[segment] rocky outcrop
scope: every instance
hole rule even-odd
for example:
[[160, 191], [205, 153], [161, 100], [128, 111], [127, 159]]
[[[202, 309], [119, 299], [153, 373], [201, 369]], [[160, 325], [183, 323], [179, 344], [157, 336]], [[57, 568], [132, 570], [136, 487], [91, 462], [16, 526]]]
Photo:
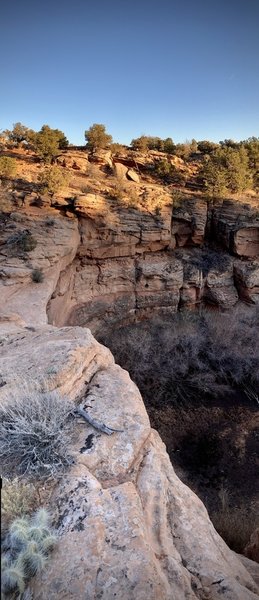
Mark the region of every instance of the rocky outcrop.
[[95, 163], [102, 166], [108, 166], [112, 168], [113, 165], [112, 160], [112, 154], [110, 150], [104, 149], [100, 149], [92, 152], [88, 155], [88, 159], [90, 163]]
[[[145, 207], [140, 204], [139, 208], [128, 207], [128, 203], [123, 203], [110, 196], [100, 196], [89, 194], [77, 199], [75, 203], [75, 213], [83, 217], [79, 224], [81, 236], [81, 242], [78, 255], [93, 258], [115, 258], [123, 256], [134, 256], [145, 251], [155, 251], [166, 248], [170, 244], [171, 234], [171, 200], [169, 195], [150, 186], [141, 192], [140, 201], [145, 202]], [[157, 206], [161, 205], [158, 216], [148, 208], [155, 196]]]
[[212, 231], [217, 241], [228, 251], [240, 257], [251, 258], [259, 257], [259, 230], [258, 211], [247, 203], [243, 204], [229, 200], [224, 200], [223, 202], [217, 203], [213, 210], [212, 223]]
[[177, 251], [177, 256], [182, 262], [184, 271], [183, 280], [183, 284], [180, 290], [180, 308], [193, 309], [200, 305], [207, 306], [212, 306], [225, 309], [229, 308], [237, 303], [239, 298], [234, 279], [234, 261], [232, 257], [223, 253], [197, 249], [189, 250]]
[[207, 202], [204, 200], [198, 200], [195, 198], [178, 200], [178, 202], [174, 202], [173, 206], [172, 223], [172, 236], [174, 240], [174, 247], [179, 247], [196, 245], [199, 246], [203, 244], [205, 240], [205, 233], [207, 221]]
[[[74, 260], [80, 239], [76, 219], [68, 219], [53, 210], [42, 214], [42, 209], [30, 208], [30, 212], [25, 214], [21, 212], [13, 213], [6, 224], [1, 236], [0, 246], [1, 300], [0, 314], [9, 314], [18, 313], [27, 323], [40, 324], [47, 323], [46, 306], [56, 287], [61, 273]], [[32, 278], [34, 269], [42, 270], [43, 280], [40, 284], [33, 282]], [[24, 244], [21, 239], [24, 234], [29, 236], [33, 241], [32, 248], [24, 250]]]
[[[95, 340], [89, 330], [78, 326], [90, 324], [93, 331], [140, 318], [148, 318], [159, 312], [172, 313], [182, 306], [194, 309], [201, 301], [227, 308], [238, 300], [237, 289], [241, 298], [256, 302], [258, 294], [258, 260], [245, 260], [211, 252], [202, 248], [208, 231], [207, 203], [191, 199], [173, 209], [170, 195], [154, 186], [139, 186], [139, 209], [130, 208], [107, 194], [86, 194], [79, 196], [65, 216], [51, 208], [25, 207], [7, 219], [1, 234], [0, 258], [1, 274], [0, 353], [0, 401], [4, 403], [14, 394], [19, 395], [27, 389], [58, 391], [61, 403], [64, 395], [84, 404], [93, 418], [121, 431], [109, 436], [78, 420], [74, 422], [75, 436], [71, 445], [75, 464], [56, 484], [50, 504], [54, 523], [58, 531], [59, 542], [44, 571], [33, 583], [33, 600], [57, 599], [82, 600], [122, 598], [127, 600], [173, 600], [193, 599], [206, 600], [254, 600], [259, 597], [255, 582], [259, 570], [249, 561], [243, 565], [217, 534], [202, 503], [177, 477], [161, 440], [151, 427], [139, 392], [127, 373], [115, 364], [110, 351]], [[226, 248], [219, 223], [228, 221], [217, 208], [211, 218], [218, 242]], [[28, 250], [19, 241], [26, 230], [37, 243]], [[32, 273], [37, 267], [45, 276], [41, 284], [32, 281]], [[229, 224], [223, 232], [237, 231]], [[61, 328], [47, 324], [46, 307], [49, 321]]]
[[253, 261], [243, 262], [239, 261], [235, 261], [234, 266], [234, 270], [235, 284], [239, 294], [240, 298], [246, 302], [258, 304], [259, 302], [259, 263], [258, 259]]
[[75, 420], [75, 436], [70, 449], [74, 458], [74, 465], [56, 484], [49, 506], [58, 532], [58, 543], [44, 570], [31, 585], [34, 600], [57, 599], [81, 600], [99, 598], [110, 600], [115, 597], [131, 600], [153, 599], [168, 600], [198, 599], [217, 600], [223, 596], [229, 600], [254, 600], [259, 597], [255, 581], [242, 564], [238, 556], [230, 550], [215, 531], [201, 502], [177, 477], [159, 435], [152, 430], [138, 390], [127, 373], [115, 364], [110, 351], [96, 342], [89, 330], [78, 327], [56, 328], [48, 325], [26, 329], [15, 323], [10, 331], [1, 332], [0, 367], [3, 384], [0, 388], [0, 400], [5, 402], [13, 392], [19, 393], [27, 387], [39, 389], [43, 382], [46, 389], [59, 391], [61, 403], [64, 394], [87, 405], [87, 409], [94, 418], [122, 431], [108, 436], [79, 420]]

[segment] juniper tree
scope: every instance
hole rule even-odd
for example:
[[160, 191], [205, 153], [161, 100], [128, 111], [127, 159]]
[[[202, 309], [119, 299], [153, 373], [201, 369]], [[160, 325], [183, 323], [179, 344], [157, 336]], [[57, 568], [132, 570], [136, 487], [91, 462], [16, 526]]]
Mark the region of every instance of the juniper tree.
[[98, 124], [94, 123], [89, 129], [85, 131], [85, 139], [87, 143], [87, 148], [93, 152], [100, 149], [104, 149], [109, 147], [113, 140], [112, 136], [106, 132], [105, 124]]

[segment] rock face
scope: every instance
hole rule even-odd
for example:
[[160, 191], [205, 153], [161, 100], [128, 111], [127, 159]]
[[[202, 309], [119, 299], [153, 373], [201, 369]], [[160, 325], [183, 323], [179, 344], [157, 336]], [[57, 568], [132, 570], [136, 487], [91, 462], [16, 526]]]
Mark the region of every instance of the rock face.
[[181, 247], [191, 245], [202, 245], [205, 238], [205, 232], [207, 221], [207, 204], [204, 200], [188, 199], [180, 202], [179, 205], [173, 206], [172, 225], [172, 235], [174, 239], [174, 247]]
[[259, 304], [259, 261], [257, 260], [246, 262], [236, 261], [234, 267], [234, 275], [236, 286], [238, 290], [240, 298], [250, 303]]
[[[124, 324], [156, 314], [170, 314], [183, 307], [194, 309], [201, 304], [227, 309], [233, 306], [240, 300], [258, 303], [258, 261], [247, 258], [259, 255], [256, 239], [259, 228], [255, 210], [248, 205], [227, 201], [210, 206], [202, 199], [189, 196], [175, 200], [173, 204], [168, 192], [151, 186], [140, 187], [139, 209], [125, 207], [113, 199], [90, 195], [76, 201], [75, 208], [79, 215], [81, 240], [78, 252], [78, 259], [73, 276], [73, 291], [70, 297], [70, 312], [67, 323], [86, 325], [96, 332], [104, 325]], [[219, 248], [214, 252], [219, 257], [207, 265], [206, 258], [209, 251], [206, 245], [211, 237]], [[58, 285], [57, 295], [49, 305], [51, 322], [61, 325], [65, 323], [52, 317], [60, 293]], [[246, 248], [241, 242], [244, 230], [250, 241]], [[126, 177], [128, 166], [116, 163]], [[245, 262], [233, 259], [238, 256]]]
[[[0, 389], [0, 401], [7, 401], [11, 393], [29, 385], [31, 390], [44, 380], [45, 388], [59, 391], [61, 403], [64, 393], [88, 405], [87, 409], [96, 419], [122, 431], [109, 436], [80, 421], [75, 421], [75, 439], [71, 448], [74, 456], [74, 465], [57, 483], [50, 506], [59, 536], [57, 547], [51, 555], [43, 572], [32, 582], [33, 600], [57, 599], [80, 600], [99, 598], [111, 600], [115, 597], [131, 600], [150, 600], [192, 599], [217, 600], [224, 597], [229, 600], [254, 600], [259, 597], [255, 581], [234, 553], [230, 550], [215, 531], [201, 502], [177, 477], [159, 435], [151, 428], [139, 391], [126, 372], [116, 365], [109, 350], [96, 342], [89, 330], [78, 327], [56, 328], [48, 325], [27, 329], [15, 322], [10, 329], [1, 329], [0, 368], [4, 384]], [[256, 564], [252, 570], [256, 577]]]
[[[159, 186], [127, 183], [138, 190], [139, 203], [137, 208], [108, 195], [89, 193], [78, 195], [73, 204], [62, 201], [61, 207], [46, 207], [24, 206], [19, 212], [13, 213], [4, 228], [0, 238], [1, 294], [9, 314], [19, 313], [26, 322], [46, 324], [45, 304], [47, 304], [48, 321], [60, 327], [66, 324], [89, 326], [94, 333], [105, 327], [125, 324], [157, 314], [171, 314], [182, 308], [195, 309], [200, 305], [228, 309], [240, 301], [259, 303], [259, 276], [258, 249], [256, 238], [259, 228], [256, 212], [249, 206], [227, 201], [208, 206], [204, 200], [189, 196], [173, 201], [166, 189]], [[11, 239], [28, 230], [36, 241], [36, 248], [24, 253]], [[32, 281], [33, 269], [40, 269], [45, 277], [40, 285]], [[241, 241], [244, 230], [250, 241], [247, 247]], [[31, 299], [30, 307], [26, 300], [28, 292]]]
[[213, 210], [212, 227], [214, 234], [223, 247], [230, 252], [235, 254], [240, 257], [251, 258], [259, 257], [259, 223], [257, 213], [248, 205], [226, 200], [222, 203], [218, 203]]
[[[60, 274], [74, 259], [80, 239], [76, 220], [62, 217], [55, 211], [47, 213], [43, 216], [41, 209], [31, 209], [29, 214], [19, 213], [13, 213], [5, 226], [1, 236], [0, 254], [1, 290], [1, 303], [0, 314], [13, 314], [18, 313], [27, 323], [40, 324], [47, 324], [46, 306], [58, 282]], [[36, 246], [30, 250], [24, 250], [24, 244], [18, 240], [28, 231]], [[33, 282], [32, 277], [34, 269], [42, 270], [44, 280], [40, 283]]]

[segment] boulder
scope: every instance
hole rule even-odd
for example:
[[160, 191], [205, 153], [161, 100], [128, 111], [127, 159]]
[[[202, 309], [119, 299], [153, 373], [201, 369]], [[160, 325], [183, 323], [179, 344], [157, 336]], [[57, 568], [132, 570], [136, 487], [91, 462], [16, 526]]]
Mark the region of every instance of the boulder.
[[114, 162], [114, 170], [116, 177], [120, 180], [125, 179], [126, 181], [126, 176], [128, 171], [128, 167], [119, 162]]
[[138, 174], [132, 169], [129, 169], [127, 172], [127, 178], [137, 183], [141, 182], [140, 181], [140, 178]]

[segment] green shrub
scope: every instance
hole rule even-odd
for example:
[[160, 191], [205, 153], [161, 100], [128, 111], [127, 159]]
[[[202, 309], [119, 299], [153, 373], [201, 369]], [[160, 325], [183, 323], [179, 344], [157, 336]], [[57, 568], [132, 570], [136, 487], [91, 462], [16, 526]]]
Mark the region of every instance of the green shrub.
[[4, 599], [12, 598], [16, 598], [18, 594], [23, 594], [26, 586], [30, 579], [42, 570], [45, 566], [49, 554], [53, 549], [57, 542], [57, 538], [53, 533], [49, 526], [49, 515], [45, 509], [39, 509], [32, 518], [17, 519], [13, 521], [5, 540], [4, 544], [6, 551], [2, 558], [2, 594]]
[[47, 125], [43, 125], [39, 132], [33, 132], [30, 137], [30, 140], [35, 151], [38, 155], [45, 163], [49, 163], [59, 155], [61, 149], [65, 149], [68, 145], [68, 141], [63, 132], [57, 129], [52, 129]]
[[85, 139], [87, 143], [87, 148], [93, 152], [102, 149], [108, 148], [112, 142], [112, 136], [106, 132], [105, 124], [98, 124], [94, 123], [89, 129], [85, 131]]
[[1, 423], [0, 436], [0, 451], [2, 458], [3, 472], [13, 475], [20, 474], [45, 476], [55, 474], [71, 464], [73, 460], [69, 453], [69, 445], [72, 434], [72, 422], [69, 418], [74, 407], [73, 403], [67, 399], [61, 398], [55, 393], [38, 393], [34, 392], [22, 397], [11, 397], [6, 405], [0, 408], [0, 419]]
[[159, 178], [163, 180], [164, 183], [172, 183], [172, 182], [180, 184], [184, 184], [186, 180], [186, 176], [183, 172], [178, 169], [168, 161], [167, 160], [163, 160], [158, 162], [155, 164], [155, 173]]
[[44, 275], [42, 269], [38, 268], [34, 268], [31, 274], [31, 278], [33, 282], [38, 283], [42, 283], [44, 279]]
[[49, 167], [44, 170], [39, 176], [38, 181], [42, 187], [42, 191], [46, 193], [54, 194], [60, 191], [68, 185], [70, 180], [70, 175], [61, 168], [56, 166], [52, 166], [54, 167]]
[[5, 156], [1, 156], [0, 159], [0, 175], [1, 177], [10, 178], [15, 177], [15, 176], [17, 172], [17, 163], [15, 159], [10, 157]]

